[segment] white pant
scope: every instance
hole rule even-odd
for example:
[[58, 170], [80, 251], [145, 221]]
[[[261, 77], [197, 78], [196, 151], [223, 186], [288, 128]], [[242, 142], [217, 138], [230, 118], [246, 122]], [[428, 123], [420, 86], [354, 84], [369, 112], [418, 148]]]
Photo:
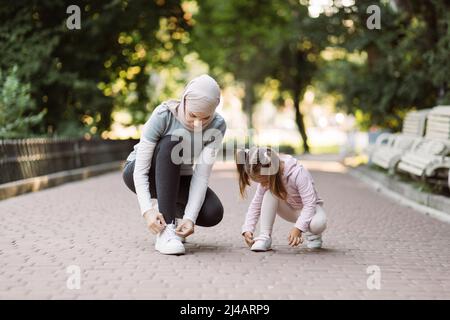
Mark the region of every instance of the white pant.
[[[271, 235], [276, 214], [285, 220], [290, 222], [295, 223], [300, 215], [301, 211], [293, 209], [287, 202], [280, 199], [273, 195], [270, 191], [266, 191], [263, 198], [261, 209], [261, 226], [260, 230], [261, 234]], [[309, 231], [311, 234], [320, 235], [326, 228], [327, 218], [322, 205], [317, 205], [316, 209], [316, 213], [310, 222]]]

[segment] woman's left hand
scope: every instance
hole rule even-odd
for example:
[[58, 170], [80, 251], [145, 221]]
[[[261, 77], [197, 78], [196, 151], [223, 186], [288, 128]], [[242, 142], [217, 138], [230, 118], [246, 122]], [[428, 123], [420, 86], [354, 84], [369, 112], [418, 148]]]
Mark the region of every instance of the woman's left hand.
[[194, 224], [191, 220], [187, 219], [183, 219], [182, 221], [176, 229], [176, 233], [178, 236], [187, 237], [192, 234], [194, 233]]
[[297, 246], [303, 242], [302, 235], [302, 231], [295, 227], [291, 229], [291, 230], [288, 237], [289, 245], [293, 247]]

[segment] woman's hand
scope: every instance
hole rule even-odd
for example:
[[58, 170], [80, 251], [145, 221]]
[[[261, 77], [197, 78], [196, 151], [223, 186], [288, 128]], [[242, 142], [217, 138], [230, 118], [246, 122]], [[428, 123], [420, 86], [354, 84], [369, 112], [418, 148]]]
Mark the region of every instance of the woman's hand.
[[295, 227], [293, 228], [292, 228], [288, 236], [289, 245], [293, 247], [297, 246], [303, 242], [302, 235], [302, 231]]
[[251, 247], [254, 243], [255, 241], [253, 239], [253, 233], [248, 231], [246, 232], [244, 232], [243, 235], [245, 241], [248, 246]]
[[166, 223], [162, 214], [158, 212], [158, 211], [154, 209], [150, 209], [144, 213], [144, 218], [146, 221], [148, 229], [154, 234], [158, 234], [160, 232], [166, 227]]
[[191, 220], [187, 219], [183, 219], [182, 221], [176, 229], [176, 231], [175, 229], [177, 235], [183, 237], [187, 237], [192, 234], [194, 233], [194, 224]]

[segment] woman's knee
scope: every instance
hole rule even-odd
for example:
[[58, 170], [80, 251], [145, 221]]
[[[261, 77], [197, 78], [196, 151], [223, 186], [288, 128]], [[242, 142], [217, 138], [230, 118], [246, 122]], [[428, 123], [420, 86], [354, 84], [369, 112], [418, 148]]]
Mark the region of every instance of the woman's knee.
[[218, 224], [222, 221], [224, 213], [224, 209], [222, 203], [219, 201], [217, 201], [214, 206], [210, 209], [211, 211], [209, 217], [209, 226], [214, 226]]
[[205, 206], [202, 214], [197, 221], [197, 224], [204, 227], [210, 227], [214, 226], [218, 224], [222, 221], [224, 213], [224, 209], [222, 204], [218, 198], [215, 197], [207, 202], [205, 200]]
[[133, 176], [134, 168], [134, 161], [129, 161], [131, 162], [127, 162], [123, 170], [122, 177], [125, 184], [132, 192], [135, 192], [134, 180]]

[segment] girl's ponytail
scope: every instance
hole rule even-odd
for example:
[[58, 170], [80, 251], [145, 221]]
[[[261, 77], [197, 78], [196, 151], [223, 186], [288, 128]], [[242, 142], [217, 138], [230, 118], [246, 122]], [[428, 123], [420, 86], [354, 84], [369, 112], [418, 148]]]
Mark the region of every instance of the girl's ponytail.
[[245, 165], [247, 160], [247, 153], [246, 151], [242, 149], [238, 149], [236, 152], [235, 159], [237, 169], [239, 177], [239, 185], [240, 193], [242, 198], [245, 197], [245, 190], [247, 186], [250, 186], [250, 179], [245, 169]]
[[282, 172], [282, 168], [280, 167], [274, 175], [270, 176], [269, 181], [270, 186], [269, 187], [272, 194], [283, 200], [286, 200], [287, 196], [287, 192], [282, 179], [283, 174]]
[[267, 147], [254, 147], [249, 150], [238, 149], [236, 153], [236, 165], [239, 176], [239, 187], [241, 196], [244, 197], [246, 187], [250, 185], [250, 176], [254, 178], [262, 175], [268, 177], [270, 193], [283, 200], [287, 199], [287, 192], [283, 182], [283, 170], [279, 156], [275, 151]]

